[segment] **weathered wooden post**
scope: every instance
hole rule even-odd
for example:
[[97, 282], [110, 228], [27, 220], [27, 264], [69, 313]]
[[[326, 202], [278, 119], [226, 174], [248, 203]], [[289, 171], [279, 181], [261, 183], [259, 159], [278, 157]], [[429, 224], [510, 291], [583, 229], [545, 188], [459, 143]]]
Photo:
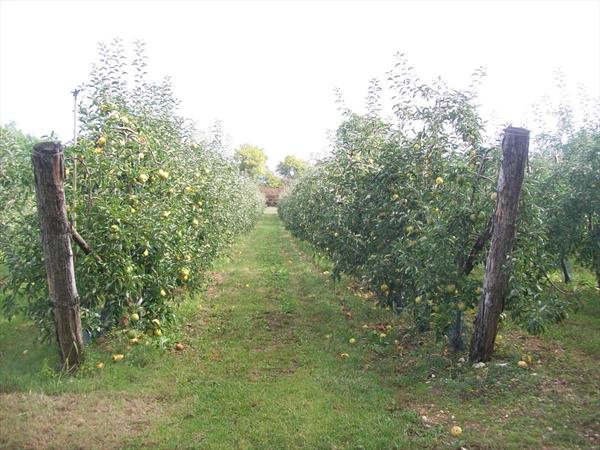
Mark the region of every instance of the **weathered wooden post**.
[[54, 142], [43, 142], [34, 146], [32, 160], [34, 173], [37, 204], [48, 284], [49, 298], [53, 308], [57, 340], [63, 369], [69, 371], [77, 368], [83, 357], [83, 342], [78, 292], [76, 288], [70, 228], [67, 218], [64, 188], [64, 158], [61, 144]]
[[529, 138], [529, 130], [510, 127], [504, 130], [505, 134], [502, 145], [503, 158], [498, 183], [496, 208], [493, 216], [491, 244], [487, 260], [482, 292], [474, 325], [474, 329], [470, 349], [470, 360], [474, 362], [489, 361], [492, 356], [500, 315], [503, 311], [507, 290], [508, 273], [505, 266], [513, 246], [516, 235], [516, 221], [520, 194], [526, 165], [528, 160]]

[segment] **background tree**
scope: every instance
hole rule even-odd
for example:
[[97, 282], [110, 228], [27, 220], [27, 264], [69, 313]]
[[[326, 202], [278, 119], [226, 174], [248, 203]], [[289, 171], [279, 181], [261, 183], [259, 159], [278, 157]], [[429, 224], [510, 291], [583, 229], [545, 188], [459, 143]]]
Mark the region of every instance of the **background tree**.
[[277, 171], [282, 177], [287, 178], [295, 178], [303, 174], [306, 170], [308, 166], [307, 162], [298, 158], [293, 155], [287, 155], [277, 166]]
[[249, 144], [242, 144], [239, 148], [235, 150], [234, 156], [235, 160], [238, 164], [240, 171], [257, 180], [266, 174], [267, 170], [266, 164], [267, 156], [262, 148]]
[[272, 172], [271, 170], [267, 169], [263, 177], [262, 178], [261, 184], [273, 188], [279, 188], [283, 186], [283, 180]]

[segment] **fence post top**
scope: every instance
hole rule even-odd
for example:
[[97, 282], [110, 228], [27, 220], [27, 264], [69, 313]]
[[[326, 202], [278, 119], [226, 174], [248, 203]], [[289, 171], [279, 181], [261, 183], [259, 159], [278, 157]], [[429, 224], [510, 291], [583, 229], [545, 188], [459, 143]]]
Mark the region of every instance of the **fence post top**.
[[520, 136], [529, 137], [530, 131], [524, 128], [514, 127], [510, 126], [504, 129], [505, 134], [519, 135]]
[[41, 142], [35, 145], [33, 149], [34, 154], [37, 153], [44, 155], [52, 155], [60, 153], [63, 151], [63, 145], [59, 142], [48, 141], [44, 142]]

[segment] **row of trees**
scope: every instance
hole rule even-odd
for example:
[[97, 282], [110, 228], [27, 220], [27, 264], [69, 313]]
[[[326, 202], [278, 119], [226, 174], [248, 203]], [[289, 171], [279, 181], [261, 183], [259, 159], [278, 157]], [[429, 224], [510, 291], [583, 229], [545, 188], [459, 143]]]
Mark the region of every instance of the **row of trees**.
[[[485, 144], [484, 125], [475, 105], [479, 72], [468, 90], [456, 91], [440, 81], [428, 85], [417, 78], [404, 59], [400, 58], [389, 78], [394, 101], [392, 121], [380, 117], [380, 84], [374, 80], [369, 88], [368, 113], [361, 116], [343, 107], [344, 120], [337, 131], [331, 155], [321, 161], [292, 187], [280, 202], [279, 214], [294, 235], [311, 243], [334, 261], [334, 278], [344, 273], [354, 276], [379, 294], [382, 302], [413, 318], [420, 331], [434, 329], [438, 338], [447, 338], [452, 350], [464, 348], [464, 314], [474, 315], [481, 294], [481, 275], [474, 270], [485, 258], [491, 234], [491, 218], [496, 206], [496, 187], [501, 154], [498, 146]], [[565, 134], [565, 127], [546, 137], [546, 144], [531, 156], [520, 202], [516, 244], [505, 269], [510, 274], [505, 309], [532, 333], [541, 332], [548, 323], [562, 320], [566, 316], [567, 302], [552, 286], [548, 275], [570, 256], [594, 270], [600, 282], [600, 182], [599, 119], [597, 115], [584, 125]]]
[[[173, 307], [182, 294], [206, 285], [208, 269], [239, 233], [248, 232], [262, 213], [264, 199], [253, 180], [241, 173], [235, 160], [226, 157], [217, 135], [200, 138], [191, 123], [176, 114], [177, 103], [168, 80], [156, 84], [147, 80], [143, 43], [136, 43], [130, 64], [120, 42], [116, 41], [109, 46], [101, 45], [99, 58], [79, 100], [79, 137], [65, 148], [65, 187], [69, 220], [91, 249], [89, 254], [75, 247], [75, 270], [81, 306], [81, 319], [85, 335], [92, 338], [119, 324], [160, 335], [160, 323], [173, 317]], [[0, 191], [0, 263], [6, 271], [0, 286], [0, 308], [8, 318], [20, 312], [35, 321], [47, 337], [53, 333], [52, 306], [48, 302], [48, 292], [40, 242], [31, 165], [32, 139], [23, 136], [12, 127], [2, 127], [0, 138], [0, 165], [2, 185]]]

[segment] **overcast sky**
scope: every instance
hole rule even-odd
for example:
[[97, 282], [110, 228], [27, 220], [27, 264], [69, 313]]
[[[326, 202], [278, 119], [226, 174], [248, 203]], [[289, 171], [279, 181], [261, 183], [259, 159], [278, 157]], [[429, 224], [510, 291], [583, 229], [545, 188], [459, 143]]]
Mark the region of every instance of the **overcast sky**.
[[393, 65], [395, 51], [405, 52], [418, 73], [425, 79], [440, 76], [456, 87], [466, 87], [471, 73], [478, 66], [486, 66], [488, 74], [480, 98], [486, 116], [500, 123], [526, 124], [532, 104], [552, 90], [554, 69], [562, 68], [572, 86], [582, 82], [593, 96], [600, 96], [600, 1], [469, 2], [224, 2], [92, 1], [44, 2], [0, 0], [0, 123], [14, 121], [25, 131], [39, 136], [54, 130], [66, 141], [71, 137], [72, 106], [71, 89], [87, 79], [99, 42], [121, 37], [127, 42], [142, 38], [147, 44], [150, 78], [171, 76], [183, 115], [194, 120], [200, 128], [208, 128], [215, 119], [220, 119], [234, 146], [246, 142], [265, 148], [271, 168], [288, 153], [304, 157], [327, 148], [327, 130], [335, 129], [340, 119], [332, 90], [339, 86], [349, 106], [361, 110], [370, 77], [385, 79], [385, 74]]

